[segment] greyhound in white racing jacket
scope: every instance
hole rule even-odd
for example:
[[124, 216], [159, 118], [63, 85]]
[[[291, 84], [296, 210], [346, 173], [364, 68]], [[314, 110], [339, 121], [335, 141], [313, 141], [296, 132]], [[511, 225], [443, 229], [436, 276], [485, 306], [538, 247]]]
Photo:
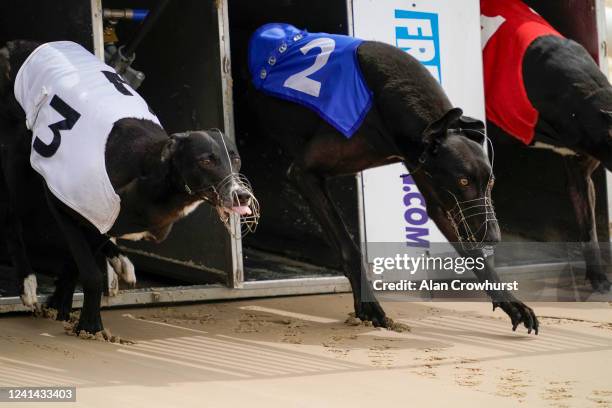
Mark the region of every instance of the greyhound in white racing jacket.
[[[109, 237], [144, 238], [159, 242], [166, 238], [175, 222], [204, 202], [216, 207], [222, 221], [227, 223], [231, 213], [256, 223], [257, 203], [248, 185], [238, 173], [241, 163], [235, 144], [218, 130], [184, 132], [168, 136], [146, 103], [115, 71], [79, 45], [65, 41], [42, 44], [25, 41], [8, 42], [0, 52], [0, 136], [2, 175], [0, 186], [6, 193], [0, 209], [8, 248], [16, 270], [23, 282], [22, 299], [32, 287], [33, 272], [26, 248], [55, 247], [59, 254], [68, 254], [65, 270], [58, 281], [49, 305], [59, 310], [58, 319], [66, 319], [72, 304], [72, 295], [78, 277], [83, 287], [84, 304], [76, 330], [95, 334], [103, 329], [100, 313], [100, 304], [107, 259], [118, 259], [119, 252]], [[23, 224], [34, 230], [29, 220], [43, 217], [52, 218], [44, 227], [54, 230], [46, 235], [23, 229]]]

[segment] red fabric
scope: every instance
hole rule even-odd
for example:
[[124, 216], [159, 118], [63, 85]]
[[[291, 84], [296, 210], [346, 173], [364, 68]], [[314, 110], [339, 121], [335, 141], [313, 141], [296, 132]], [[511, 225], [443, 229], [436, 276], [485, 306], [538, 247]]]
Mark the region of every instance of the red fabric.
[[486, 17], [502, 16], [505, 20], [485, 44], [483, 39], [483, 56], [486, 110], [487, 119], [508, 133], [526, 144], [530, 144], [534, 135], [534, 129], [538, 119], [538, 113], [529, 101], [524, 85], [522, 71], [522, 64], [525, 51], [532, 42], [539, 37], [546, 35], [562, 36], [543, 19], [520, 0], [480, 0], [482, 24], [487, 24]]

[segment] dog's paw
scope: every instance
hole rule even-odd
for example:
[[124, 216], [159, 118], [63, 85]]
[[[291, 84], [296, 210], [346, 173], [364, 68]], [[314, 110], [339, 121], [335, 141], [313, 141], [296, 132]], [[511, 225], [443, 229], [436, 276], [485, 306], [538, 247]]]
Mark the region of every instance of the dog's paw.
[[515, 331], [519, 325], [523, 324], [529, 334], [533, 332], [537, 335], [539, 331], [539, 322], [533, 310], [523, 303], [515, 299], [512, 301], [493, 302], [493, 312], [498, 306], [511, 318], [512, 326], [512, 330]]
[[384, 311], [378, 302], [360, 302], [356, 311], [356, 316], [363, 322], [370, 322], [375, 327], [388, 327], [389, 323], [391, 320], [387, 318]]
[[132, 286], [136, 284], [135, 268], [133, 264], [127, 256], [120, 254], [116, 257], [107, 259], [116, 273], [123, 281]]
[[111, 264], [109, 260], [107, 260], [107, 278], [108, 292], [108, 296], [116, 296], [119, 291], [119, 282], [117, 273], [115, 272], [115, 268]]
[[587, 276], [587, 278], [590, 282], [594, 292], [602, 293], [604, 294], [609, 292], [611, 288], [611, 283], [608, 279], [606, 275], [602, 273], [598, 274], [592, 274], [591, 276]]
[[37, 280], [35, 274], [30, 274], [23, 280], [23, 291], [20, 297], [21, 297], [22, 302], [25, 306], [30, 308], [34, 308], [37, 302]]

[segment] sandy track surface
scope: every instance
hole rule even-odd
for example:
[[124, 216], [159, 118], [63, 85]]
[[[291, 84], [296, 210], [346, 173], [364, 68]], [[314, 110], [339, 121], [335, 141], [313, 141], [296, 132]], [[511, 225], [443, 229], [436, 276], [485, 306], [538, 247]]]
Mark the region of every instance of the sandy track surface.
[[[20, 315], [0, 317], [0, 386], [51, 385], [76, 385], [78, 402], [64, 405], [74, 407], [205, 407], [256, 406], [309, 407], [364, 406], [384, 403], [388, 406], [470, 407], [488, 404], [497, 407], [612, 407], [612, 305], [605, 303], [532, 305], [543, 319], [540, 336], [527, 335], [524, 331], [513, 333], [509, 322], [499, 310], [494, 314], [487, 303], [388, 303], [384, 306], [392, 318], [410, 326], [412, 331], [400, 333], [344, 323], [353, 302], [349, 294], [252, 300], [161, 308], [109, 310], [103, 312], [104, 323], [112, 333], [137, 342], [132, 345], [121, 345], [66, 336], [60, 322]], [[44, 403], [45, 408], [62, 404]]]

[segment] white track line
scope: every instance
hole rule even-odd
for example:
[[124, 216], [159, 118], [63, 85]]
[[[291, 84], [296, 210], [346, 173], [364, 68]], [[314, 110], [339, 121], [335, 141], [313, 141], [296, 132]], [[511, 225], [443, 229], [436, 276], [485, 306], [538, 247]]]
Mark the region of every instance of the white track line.
[[147, 344], [148, 345], [139, 344], [138, 349], [144, 352], [161, 354], [166, 356], [186, 359], [194, 363], [202, 363], [205, 365], [210, 364], [214, 366], [219, 366], [228, 369], [235, 369], [239, 371], [247, 372], [253, 375], [266, 375], [270, 376], [294, 373], [297, 371], [280, 370], [276, 370], [266, 367], [262, 364], [257, 365], [249, 361], [240, 361], [227, 355], [215, 354], [210, 354], [196, 353], [191, 350], [185, 350], [181, 351], [168, 346], [164, 347]]
[[122, 317], [123, 317], [137, 321], [164, 326], [198, 333], [203, 334], [201, 333], [207, 334], [208, 332], [200, 330], [188, 328], [181, 326], [160, 322], [143, 319], [139, 319], [130, 314], [123, 314]]
[[62, 369], [60, 369], [43, 365], [16, 360], [5, 357], [0, 357], [0, 361], [1, 360], [21, 365], [47, 370], [55, 372], [65, 372], [68, 370]]
[[295, 318], [301, 320], [312, 321], [312, 322], [328, 324], [333, 323], [338, 323], [342, 322], [341, 320], [333, 319], [322, 317], [304, 314], [291, 312], [283, 310], [276, 309], [258, 306], [244, 306], [239, 308], [239, 309], [251, 311], [256, 311], [279, 315], [287, 317]]
[[[212, 353], [219, 355], [228, 360], [235, 360], [255, 366], [260, 366], [266, 369], [272, 369], [276, 372], [289, 372], [308, 371], [297, 369], [289, 364], [283, 364], [251, 356], [247, 353], [238, 353], [234, 350], [228, 350], [213, 344], [206, 344], [191, 342], [184, 342], [177, 339], [173, 339], [168, 341], [157, 340], [145, 343], [140, 342], [138, 345], [148, 347], [163, 346], [167, 349], [173, 347], [180, 347], [184, 351], [189, 351], [194, 358], [202, 355], [206, 357], [210, 357]], [[312, 369], [309, 371], [317, 371]]]
[[248, 375], [211, 367], [177, 360], [176, 358], [174, 359], [166, 358], [132, 351], [125, 349], [117, 349], [118, 352], [136, 356], [175, 364], [188, 367], [195, 368], [207, 371], [215, 372], [238, 377], [248, 378], [253, 376]]

